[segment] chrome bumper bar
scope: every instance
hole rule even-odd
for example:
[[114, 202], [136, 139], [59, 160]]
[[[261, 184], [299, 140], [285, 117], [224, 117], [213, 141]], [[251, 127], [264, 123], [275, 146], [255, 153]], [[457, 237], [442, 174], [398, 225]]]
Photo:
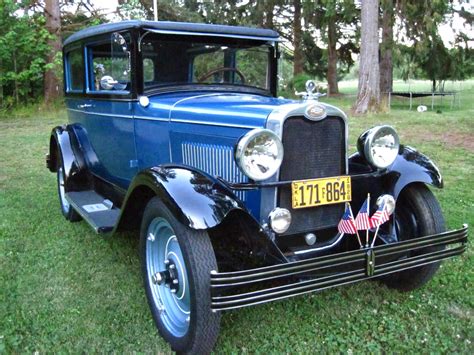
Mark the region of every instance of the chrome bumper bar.
[[429, 264], [461, 254], [465, 251], [467, 246], [468, 226], [465, 225], [460, 229], [400, 242], [320, 257], [282, 264], [240, 271], [219, 273], [211, 272], [211, 288], [212, 296], [211, 307], [213, 311], [219, 311], [240, 308], [278, 300], [377, 277]]

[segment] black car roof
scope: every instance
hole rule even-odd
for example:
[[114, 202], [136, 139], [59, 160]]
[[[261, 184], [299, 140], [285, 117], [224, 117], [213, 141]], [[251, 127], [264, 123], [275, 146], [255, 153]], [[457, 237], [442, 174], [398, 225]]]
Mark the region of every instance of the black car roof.
[[255, 38], [265, 40], [278, 40], [279, 34], [275, 31], [267, 29], [262, 29], [237, 26], [220, 25], [196, 23], [175, 22], [163, 21], [148, 21], [132, 20], [130, 21], [124, 21], [120, 22], [103, 24], [86, 28], [73, 34], [65, 40], [64, 45], [65, 45], [93, 36], [102, 34], [130, 29], [142, 29], [165, 33], [175, 33], [203, 34], [219, 36], [234, 37]]

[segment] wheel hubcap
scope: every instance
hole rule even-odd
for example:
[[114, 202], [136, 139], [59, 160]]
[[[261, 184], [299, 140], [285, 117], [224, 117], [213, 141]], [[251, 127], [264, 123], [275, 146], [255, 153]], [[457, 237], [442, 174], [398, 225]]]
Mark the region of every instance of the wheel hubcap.
[[146, 266], [149, 286], [151, 290], [152, 300], [159, 313], [162, 323], [170, 333], [177, 337], [181, 337], [185, 335], [189, 327], [190, 315], [190, 299], [189, 284], [182, 253], [179, 243], [173, 229], [167, 221], [163, 218], [157, 216], [150, 224], [147, 231], [146, 250]]

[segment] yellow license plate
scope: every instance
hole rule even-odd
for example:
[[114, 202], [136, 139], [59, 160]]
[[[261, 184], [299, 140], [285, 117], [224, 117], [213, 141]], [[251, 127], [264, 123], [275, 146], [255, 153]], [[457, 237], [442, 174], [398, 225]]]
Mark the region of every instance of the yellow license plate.
[[336, 177], [297, 181], [292, 182], [292, 205], [293, 209], [305, 208], [351, 201], [351, 180], [349, 176], [340, 176]]

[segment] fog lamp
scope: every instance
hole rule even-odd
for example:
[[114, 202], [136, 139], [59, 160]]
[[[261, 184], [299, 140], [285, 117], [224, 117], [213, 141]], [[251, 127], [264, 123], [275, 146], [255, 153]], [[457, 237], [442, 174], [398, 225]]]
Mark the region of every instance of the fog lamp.
[[377, 208], [378, 207], [382, 206], [382, 204], [385, 204], [386, 207], [385, 208], [388, 214], [391, 215], [392, 215], [395, 209], [396, 203], [394, 197], [388, 194], [384, 194], [384, 195], [379, 196], [376, 201]]

